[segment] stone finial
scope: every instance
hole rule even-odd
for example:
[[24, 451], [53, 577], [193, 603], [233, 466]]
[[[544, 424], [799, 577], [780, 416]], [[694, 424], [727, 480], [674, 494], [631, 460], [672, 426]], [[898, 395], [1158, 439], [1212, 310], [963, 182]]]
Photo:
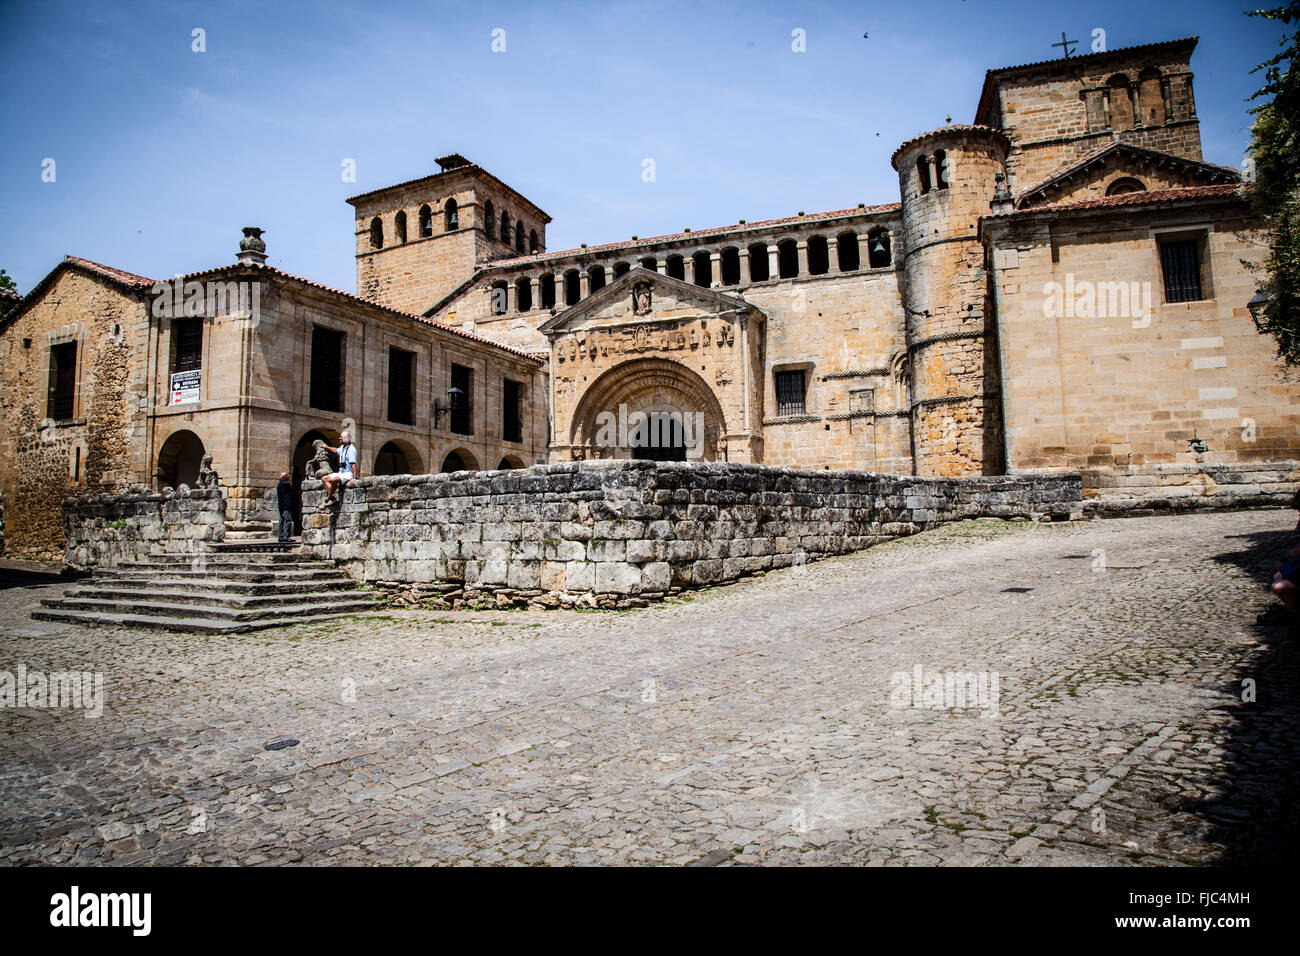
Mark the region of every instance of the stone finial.
[[240, 251], [237, 257], [238, 262], [245, 265], [258, 264], [265, 264], [267, 257], [265, 253], [266, 245], [261, 237], [264, 230], [258, 227], [243, 227], [244, 238], [240, 240]]

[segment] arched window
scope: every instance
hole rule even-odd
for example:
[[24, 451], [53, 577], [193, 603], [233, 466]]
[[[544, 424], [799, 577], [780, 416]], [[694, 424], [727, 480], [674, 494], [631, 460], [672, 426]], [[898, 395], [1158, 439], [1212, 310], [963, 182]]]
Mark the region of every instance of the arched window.
[[949, 172], [946, 151], [937, 149], [934, 155], [935, 189], [947, 189], [949, 186]]
[[658, 260], [654, 257], [648, 257], [641, 259], [639, 265], [647, 270], [657, 272], [658, 270]]
[[1149, 67], [1142, 70], [1138, 77], [1139, 95], [1139, 121], [1144, 124], [1154, 126], [1164, 125], [1167, 113], [1164, 100], [1163, 84], [1159, 70]]
[[670, 277], [681, 280], [685, 280], [684, 260], [681, 255], [670, 255], [666, 261], [666, 274]]
[[530, 230], [529, 235], [528, 250], [530, 254], [537, 254], [539, 247], [538, 236], [536, 230]]
[[496, 228], [494, 204], [489, 200], [485, 203], [484, 212], [484, 231], [487, 239], [492, 240], [496, 234]]
[[778, 259], [779, 277], [784, 278], [798, 277], [799, 272], [797, 241], [793, 239], [788, 239], [778, 243]]
[[497, 281], [492, 284], [491, 289], [491, 310], [493, 315], [502, 315], [506, 314], [508, 305], [508, 284], [504, 281]]
[[554, 275], [549, 273], [542, 276], [540, 283], [541, 307], [549, 309], [556, 307], [556, 280]]
[[627, 273], [631, 267], [629, 263], [625, 262], [620, 262], [615, 264], [613, 271], [614, 278], [617, 278]]
[[878, 227], [868, 232], [868, 260], [870, 268], [879, 268], [888, 267], [892, 262], [891, 239], [889, 231], [883, 227]]
[[1110, 121], [1111, 129], [1119, 131], [1131, 129], [1134, 125], [1134, 112], [1130, 85], [1127, 77], [1122, 74], [1115, 74], [1108, 82]]
[[525, 249], [525, 242], [526, 240], [523, 221], [517, 221], [515, 229], [515, 244], [516, 252], [523, 253]]
[[580, 275], [577, 269], [570, 269], [564, 273], [564, 301], [566, 306], [571, 306], [577, 304], [580, 298]]
[[694, 284], [707, 288], [712, 285], [712, 273], [711, 256], [709, 252], [703, 251], [695, 253], [692, 257], [694, 277]]
[[588, 282], [589, 294], [597, 291], [605, 286], [606, 282], [606, 275], [604, 267], [600, 265], [593, 265], [588, 268]]
[[925, 195], [930, 191], [931, 187], [929, 164], [929, 157], [922, 155], [917, 157], [916, 164], [919, 188], [919, 195]]
[[1121, 195], [1145, 191], [1147, 187], [1139, 180], [1132, 177], [1122, 177], [1113, 181], [1107, 189], [1106, 195], [1109, 196]]
[[407, 242], [407, 221], [405, 211], [397, 211], [395, 218], [395, 234], [396, 240], [399, 244]]
[[511, 239], [511, 221], [509, 211], [502, 211], [500, 218], [499, 240], [509, 247]]
[[837, 238], [837, 259], [840, 272], [850, 272], [857, 271], [860, 267], [860, 258], [858, 236], [851, 232], [841, 233]]
[[433, 233], [432, 226], [432, 212], [429, 204], [425, 204], [420, 207], [419, 214], [419, 234], [421, 238], [427, 238], [431, 237]]
[[723, 286], [730, 286], [739, 285], [741, 280], [740, 271], [740, 258], [738, 249], [733, 247], [722, 250], [720, 257], [720, 281]]
[[531, 279], [527, 277], [523, 277], [516, 281], [516, 295], [517, 311], [522, 312], [526, 312], [532, 310], [532, 284]]
[[378, 217], [374, 217], [370, 224], [370, 244], [372, 249], [377, 250], [382, 248], [384, 241], [382, 220]]
[[814, 275], [825, 274], [829, 272], [829, 253], [827, 240], [821, 236], [812, 236], [807, 243], [807, 257], [809, 274]]
[[457, 202], [453, 199], [448, 199], [444, 207], [445, 223], [445, 231], [453, 231], [459, 228], [458, 209]]
[[750, 278], [753, 283], [770, 280], [769, 257], [768, 246], [764, 243], [749, 245]]

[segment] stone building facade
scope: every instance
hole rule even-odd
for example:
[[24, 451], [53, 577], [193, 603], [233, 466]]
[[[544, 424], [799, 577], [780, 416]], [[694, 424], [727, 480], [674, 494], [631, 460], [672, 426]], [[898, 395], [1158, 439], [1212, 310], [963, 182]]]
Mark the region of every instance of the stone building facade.
[[228, 535], [266, 533], [275, 517], [274, 487], [282, 470], [301, 482], [316, 439], [335, 446], [344, 427], [354, 434], [363, 475], [528, 466], [546, 458], [546, 369], [542, 362], [518, 350], [267, 267], [262, 239], [251, 235], [234, 264], [159, 282], [69, 256], [5, 318], [0, 337], [0, 487], [6, 503], [6, 552], [15, 557], [56, 558], [64, 552], [63, 500], [71, 495], [196, 484], [204, 455], [210, 455], [226, 498]]
[[[817, 469], [848, 468], [942, 476], [1080, 469], [1086, 497], [1163, 504], [1189, 496], [1217, 506], [1216, 490], [1247, 500], [1284, 500], [1296, 480], [1300, 389], [1251, 322], [1247, 306], [1262, 278], [1243, 263], [1263, 260], [1262, 221], [1245, 199], [1238, 170], [1203, 160], [1192, 82], [1195, 37], [988, 71], [972, 125], [951, 123], [906, 141], [891, 157], [899, 178], [899, 201], [566, 250], [548, 251], [535, 206], [462, 157], [432, 177], [357, 197], [358, 283], [400, 301], [434, 319], [546, 357], [550, 370], [550, 458], [700, 457]], [[388, 245], [399, 215], [454, 199], [462, 210], [484, 206], [489, 196], [537, 218], [539, 246], [501, 243], [497, 217], [461, 218], [461, 253], [412, 266]], [[597, 417], [703, 415], [703, 447], [687, 450], [671, 424], [669, 448], [627, 447], [621, 434], [600, 438]], [[366, 245], [382, 232], [383, 248]]]

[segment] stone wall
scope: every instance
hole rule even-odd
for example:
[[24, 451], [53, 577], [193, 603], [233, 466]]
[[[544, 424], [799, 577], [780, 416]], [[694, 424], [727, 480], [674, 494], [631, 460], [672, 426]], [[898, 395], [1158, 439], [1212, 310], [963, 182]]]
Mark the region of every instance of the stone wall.
[[225, 500], [219, 489], [183, 489], [174, 492], [87, 496], [68, 499], [63, 503], [67, 541], [65, 564], [73, 571], [115, 566], [124, 562], [157, 555], [197, 555], [205, 552], [210, 544], [224, 540], [225, 529]]
[[337, 559], [353, 577], [375, 582], [442, 583], [439, 594], [452, 604], [634, 606], [686, 588], [723, 583], [756, 573], [859, 550], [892, 537], [911, 534], [950, 520], [977, 516], [1070, 518], [1081, 514], [1079, 475], [935, 479], [845, 471], [814, 472], [735, 463], [658, 463], [620, 460], [559, 463], [514, 471], [364, 478], [346, 490], [338, 510], [316, 511], [324, 496], [316, 481], [304, 487], [304, 543], [319, 557]]
[[1287, 506], [1300, 485], [1300, 461], [1279, 461], [1224, 464], [1166, 464], [1106, 469], [1082, 469], [1085, 512], [1103, 517], [1130, 515], [1152, 512]]

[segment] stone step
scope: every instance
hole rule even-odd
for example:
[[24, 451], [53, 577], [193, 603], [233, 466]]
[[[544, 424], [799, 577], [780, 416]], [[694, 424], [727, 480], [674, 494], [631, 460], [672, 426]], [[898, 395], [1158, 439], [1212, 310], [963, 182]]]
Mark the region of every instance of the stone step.
[[351, 590], [356, 582], [345, 574], [335, 572], [301, 580], [260, 582], [214, 577], [199, 579], [161, 578], [150, 576], [119, 576], [103, 578], [96, 575], [82, 581], [78, 586], [108, 589], [136, 591], [157, 589], [172, 592], [182, 589], [189, 589], [217, 594], [258, 595], [282, 593], [293, 594], [315, 591]]
[[151, 580], [166, 577], [187, 580], [198, 580], [216, 578], [247, 581], [251, 583], [282, 581], [288, 582], [312, 580], [316, 577], [341, 574], [333, 564], [304, 569], [292, 568], [261, 568], [251, 569], [211, 566], [202, 570], [186, 567], [137, 568], [133, 566], [102, 570], [93, 573], [107, 580], [123, 578]]
[[131, 589], [85, 586], [68, 589], [61, 597], [48, 599], [62, 607], [73, 607], [87, 601], [115, 603], [120, 606], [128, 605], [139, 606], [158, 604], [176, 604], [223, 607], [238, 610], [266, 608], [290, 608], [299, 604], [327, 603], [331, 600], [349, 601], [369, 600], [369, 593], [338, 589], [332, 591], [315, 589], [296, 592], [277, 590], [269, 593], [255, 594], [211, 590], [206, 588], [178, 589], [151, 588]]
[[293, 619], [301, 615], [335, 616], [375, 609], [377, 604], [373, 596], [336, 598], [332, 595], [317, 595], [321, 600], [297, 603], [288, 607], [277, 605], [248, 608], [233, 607], [229, 604], [187, 604], [174, 601], [135, 601], [117, 598], [101, 599], [82, 598], [44, 599], [41, 608], [32, 614], [39, 619], [50, 619], [41, 615], [76, 611], [93, 612], [102, 616], [121, 616], [171, 620], [199, 618], [209, 621], [235, 624], [252, 622], [272, 617]]
[[238, 551], [214, 552], [191, 556], [156, 556], [120, 563], [117, 567], [183, 567], [190, 566], [201, 557], [204, 563], [209, 566], [251, 567], [288, 566], [296, 567], [335, 566], [333, 561], [317, 558], [303, 552], [242, 552]]
[[218, 634], [234, 634], [264, 629], [331, 620], [338, 617], [339, 613], [281, 615], [262, 618], [250, 621], [230, 622], [199, 618], [174, 618], [96, 611], [44, 608], [33, 612], [32, 617], [36, 619], [92, 626], [120, 626], [143, 627], [183, 632]]

